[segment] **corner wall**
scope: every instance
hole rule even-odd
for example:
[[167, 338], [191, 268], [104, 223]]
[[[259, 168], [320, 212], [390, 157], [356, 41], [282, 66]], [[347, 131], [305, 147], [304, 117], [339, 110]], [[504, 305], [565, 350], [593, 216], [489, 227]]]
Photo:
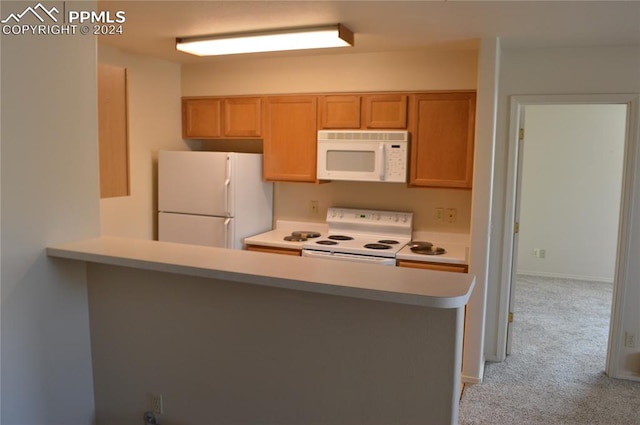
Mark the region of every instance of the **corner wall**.
[[[1, 423], [9, 425], [88, 425], [93, 423], [94, 407], [86, 279], [85, 264], [49, 260], [44, 253], [46, 245], [99, 236], [99, 191], [96, 80], [96, 41], [92, 36], [74, 35], [1, 35], [1, 144], [1, 251]], [[25, 2], [2, 2], [0, 16], [24, 10]], [[91, 8], [92, 3], [86, 2], [83, 7]]]
[[[493, 181], [494, 195], [492, 218], [494, 225], [492, 230], [487, 311], [486, 355], [488, 360], [494, 360], [504, 356], [504, 347], [498, 345], [499, 308], [500, 296], [510, 277], [502, 275], [503, 248], [506, 189], [510, 96], [519, 95], [640, 93], [640, 46], [621, 47], [567, 48], [545, 49], [504, 49], [502, 55], [497, 127], [495, 177]], [[640, 299], [640, 264], [632, 259], [626, 270], [627, 292], [621, 295], [622, 328], [640, 335], [640, 323], [637, 306]], [[636, 252], [640, 244], [640, 205], [637, 195], [640, 191], [640, 172], [636, 172], [629, 190], [637, 196], [630, 207], [628, 244], [630, 253]], [[621, 344], [615, 348], [620, 354], [618, 375], [623, 376], [640, 376], [640, 353], [637, 349], [625, 349]], [[635, 163], [636, 168], [640, 168], [640, 153], [630, 160]], [[634, 143], [639, 144], [637, 132]]]
[[180, 71], [180, 65], [169, 62], [126, 53], [100, 43], [98, 50], [98, 62], [127, 68], [130, 180], [130, 196], [105, 198], [100, 201], [101, 217], [101, 231], [103, 235], [152, 240], [156, 237], [157, 221], [157, 155], [159, 150], [189, 150], [188, 146], [181, 136]]

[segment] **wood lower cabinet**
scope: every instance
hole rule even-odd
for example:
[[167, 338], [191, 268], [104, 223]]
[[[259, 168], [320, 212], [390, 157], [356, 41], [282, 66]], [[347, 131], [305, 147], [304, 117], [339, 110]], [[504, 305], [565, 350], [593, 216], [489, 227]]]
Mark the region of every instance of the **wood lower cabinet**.
[[472, 188], [476, 92], [459, 92], [457, 93], [432, 93], [415, 95], [413, 105], [410, 174], [410, 186], [465, 188]]
[[221, 99], [205, 98], [200, 99], [182, 99], [182, 116], [183, 138], [187, 139], [194, 138], [213, 138], [221, 136]]
[[270, 247], [259, 245], [247, 245], [246, 250], [250, 251], [270, 253], [281, 254], [286, 255], [297, 256], [301, 256], [301, 250], [299, 249], [286, 248], [274, 247]]
[[399, 267], [404, 267], [424, 269], [431, 270], [464, 273], [468, 273], [468, 265], [458, 264], [435, 263], [431, 262], [427, 262], [404, 260], [397, 260], [396, 265]]
[[268, 181], [316, 182], [317, 134], [316, 118], [317, 114], [317, 96], [274, 96], [265, 98], [263, 118], [264, 132], [263, 146], [264, 152], [263, 177]]

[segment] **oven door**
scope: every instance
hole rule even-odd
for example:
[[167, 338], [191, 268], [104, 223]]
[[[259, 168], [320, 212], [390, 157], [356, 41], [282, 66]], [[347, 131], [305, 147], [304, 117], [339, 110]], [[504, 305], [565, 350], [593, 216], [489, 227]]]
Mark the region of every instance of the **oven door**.
[[331, 180], [364, 181], [385, 181], [384, 171], [385, 151], [384, 143], [378, 142], [370, 142], [338, 141], [318, 140], [318, 152], [317, 175], [318, 179]]
[[335, 260], [354, 262], [373, 264], [387, 266], [395, 266], [395, 258], [376, 257], [372, 256], [364, 255], [340, 253], [320, 251], [306, 249], [302, 249], [302, 257], [321, 258], [325, 258]]

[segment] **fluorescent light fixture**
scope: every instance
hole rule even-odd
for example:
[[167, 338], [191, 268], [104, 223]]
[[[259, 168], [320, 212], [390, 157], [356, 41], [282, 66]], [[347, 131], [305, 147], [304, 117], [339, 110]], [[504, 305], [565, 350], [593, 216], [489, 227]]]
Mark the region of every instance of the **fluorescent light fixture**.
[[345, 27], [339, 24], [324, 26], [297, 28], [252, 32], [181, 38], [176, 38], [176, 49], [183, 52], [199, 56], [228, 55], [234, 54], [277, 51], [339, 47], [353, 46], [353, 33]]

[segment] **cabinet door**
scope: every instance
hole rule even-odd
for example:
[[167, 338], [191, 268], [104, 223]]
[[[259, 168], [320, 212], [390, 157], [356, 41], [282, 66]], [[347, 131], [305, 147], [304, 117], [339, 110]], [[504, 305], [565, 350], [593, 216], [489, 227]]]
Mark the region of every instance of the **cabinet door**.
[[127, 94], [127, 75], [126, 68], [117, 67], [103, 64], [98, 64], [98, 124], [100, 179], [100, 197], [105, 198], [129, 195], [129, 154], [128, 131]]
[[421, 262], [417, 261], [401, 260], [397, 260], [397, 266], [402, 267], [414, 268], [430, 270], [443, 271], [462, 273], [467, 273], [468, 269], [468, 265], [455, 264], [437, 263]]
[[318, 124], [320, 129], [359, 129], [361, 121], [361, 97], [358, 95], [328, 95], [318, 97]]
[[472, 182], [476, 96], [474, 92], [458, 93], [436, 93], [416, 95], [414, 105], [413, 128], [411, 146], [411, 160], [410, 185], [415, 186], [462, 188], [472, 188]]
[[228, 98], [223, 100], [223, 135], [226, 137], [257, 137], [261, 136], [261, 98]]
[[269, 247], [257, 245], [247, 245], [245, 250], [251, 251], [277, 254], [295, 256], [301, 256], [301, 250], [297, 249], [284, 248], [276, 247]]
[[408, 96], [399, 94], [382, 94], [378, 95], [366, 95], [363, 97], [364, 109], [363, 114], [364, 128], [383, 129], [403, 129], [407, 128], [407, 112]]
[[274, 96], [265, 99], [264, 126], [264, 137], [263, 141], [264, 151], [264, 179], [272, 181], [316, 182], [317, 132], [316, 127], [317, 101], [315, 96]]
[[221, 134], [221, 99], [182, 99], [182, 110], [183, 138], [204, 138], [219, 137]]

